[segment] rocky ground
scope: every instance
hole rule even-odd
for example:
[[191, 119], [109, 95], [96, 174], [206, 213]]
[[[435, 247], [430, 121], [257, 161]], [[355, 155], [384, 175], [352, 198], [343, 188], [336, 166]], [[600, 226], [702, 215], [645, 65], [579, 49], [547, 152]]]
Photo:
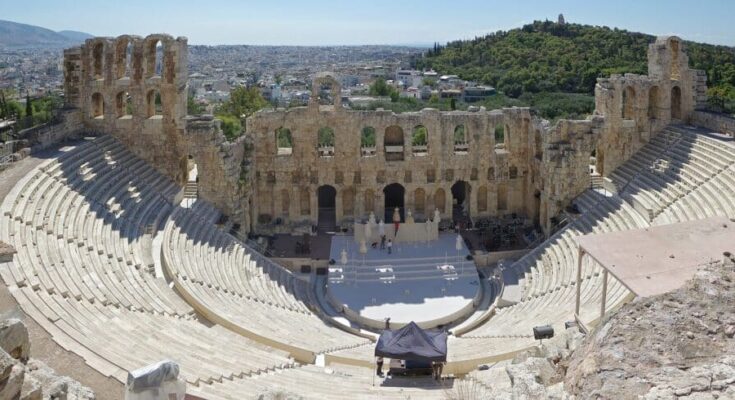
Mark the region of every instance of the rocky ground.
[[23, 323], [17, 319], [8, 319], [0, 322], [0, 399], [37, 400], [47, 399], [60, 400], [94, 400], [95, 396], [91, 389], [83, 386], [78, 382], [65, 376], [59, 376], [50, 368], [41, 361], [34, 359], [30, 359], [30, 344], [28, 331]]
[[568, 361], [568, 368], [565, 379], [565, 389], [579, 398], [589, 399], [735, 399], [735, 294], [735, 270], [732, 265], [722, 265], [699, 272], [694, 279], [678, 290], [663, 295], [637, 300], [621, 308], [599, 329], [593, 332], [583, 345]]

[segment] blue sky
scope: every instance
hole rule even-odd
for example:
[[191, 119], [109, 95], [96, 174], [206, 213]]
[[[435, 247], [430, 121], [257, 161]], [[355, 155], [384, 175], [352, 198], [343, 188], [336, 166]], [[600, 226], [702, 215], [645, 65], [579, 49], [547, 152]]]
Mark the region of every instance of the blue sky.
[[423, 0], [301, 1], [262, 0], [258, 1], [208, 0], [194, 2], [166, 0], [30, 0], [23, 2], [15, 0], [0, 0], [0, 18], [58, 30], [71, 29], [103, 36], [114, 36], [125, 33], [144, 35], [149, 33], [164, 32], [177, 36], [188, 36], [190, 44], [279, 44], [302, 45], [377, 44], [426, 44], [473, 37], [484, 33], [515, 28], [534, 20], [555, 19], [562, 12], [567, 21], [593, 25], [603, 25], [654, 34], [676, 34], [690, 40], [735, 46], [735, 0], [637, 0], [595, 1], [571, 0], [559, 1], [459, 0], [447, 1]]

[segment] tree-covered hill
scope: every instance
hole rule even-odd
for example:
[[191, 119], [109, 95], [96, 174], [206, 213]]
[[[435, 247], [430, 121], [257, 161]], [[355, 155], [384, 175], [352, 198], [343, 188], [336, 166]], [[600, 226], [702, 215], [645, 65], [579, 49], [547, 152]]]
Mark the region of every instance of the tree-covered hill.
[[[437, 45], [416, 61], [417, 68], [432, 68], [444, 74], [456, 74], [462, 78], [492, 85], [509, 96], [517, 97], [524, 93], [553, 92], [593, 93], [596, 79], [615, 73], [647, 73], [647, 45], [656, 39], [650, 35], [603, 27], [574, 24], [560, 24], [548, 21], [537, 21], [518, 29], [501, 31], [471, 40], [450, 42], [446, 45]], [[721, 91], [735, 102], [735, 48], [687, 42], [691, 67], [707, 71], [710, 89]]]

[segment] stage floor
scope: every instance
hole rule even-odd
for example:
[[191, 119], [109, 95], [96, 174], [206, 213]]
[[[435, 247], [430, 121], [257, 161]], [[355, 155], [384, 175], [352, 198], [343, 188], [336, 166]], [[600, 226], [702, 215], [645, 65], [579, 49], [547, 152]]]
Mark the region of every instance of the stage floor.
[[[327, 295], [331, 303], [337, 307], [343, 304], [362, 318], [382, 323], [386, 317], [397, 323], [438, 321], [439, 325], [444, 320], [472, 310], [472, 302], [481, 296], [479, 277], [473, 261], [465, 258], [470, 254], [463, 243], [461, 251], [455, 250], [457, 234], [440, 234], [438, 240], [427, 243], [394, 243], [392, 255], [385, 250], [369, 248], [364, 257], [359, 252], [359, 243], [355, 243], [353, 236], [333, 236], [329, 255], [336, 263], [330, 267]], [[341, 253], [343, 249], [347, 251], [347, 264], [343, 266]]]

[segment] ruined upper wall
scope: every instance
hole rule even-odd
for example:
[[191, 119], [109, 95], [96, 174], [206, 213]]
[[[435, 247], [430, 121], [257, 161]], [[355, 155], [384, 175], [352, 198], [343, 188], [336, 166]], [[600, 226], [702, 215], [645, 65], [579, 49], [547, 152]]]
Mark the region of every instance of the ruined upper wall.
[[[349, 111], [342, 106], [339, 81], [333, 73], [319, 73], [314, 79], [310, 105], [294, 109], [261, 111], [245, 121], [246, 132], [237, 142], [227, 142], [215, 121], [186, 121], [187, 40], [160, 34], [145, 37], [127, 36], [88, 39], [82, 46], [64, 51], [66, 104], [79, 108], [86, 129], [115, 135], [136, 153], [172, 179], [184, 183], [189, 157], [194, 158], [207, 181], [200, 181], [200, 195], [243, 224], [243, 229], [258, 228], [257, 220], [280, 219], [293, 222], [317, 222], [318, 188], [327, 185], [339, 189], [336, 205], [338, 218], [362, 218], [369, 212], [381, 213], [383, 188], [395, 182], [406, 188], [405, 205], [430, 211], [432, 207], [441, 207], [449, 218], [452, 184], [463, 180], [473, 186], [468, 208], [471, 216], [523, 213], [547, 227], [549, 219], [589, 186], [590, 156], [596, 156], [596, 171], [607, 175], [673, 120], [689, 122], [694, 111], [705, 102], [706, 78], [703, 72], [690, 69], [683, 42], [677, 37], [661, 37], [649, 46], [649, 75], [624, 74], [597, 80], [594, 115], [583, 121], [561, 120], [553, 127], [524, 108], [471, 112], [443, 112], [427, 109], [420, 112], [397, 114], [387, 111]], [[293, 144], [286, 154], [277, 144], [277, 131], [287, 128]], [[375, 146], [362, 146], [362, 134], [367, 126], [374, 131]], [[426, 143], [414, 143], [414, 131], [418, 126], [426, 130]], [[328, 144], [320, 143], [321, 129], [330, 128], [334, 139]], [[494, 139], [497, 130], [505, 132], [501, 144]]]
[[100, 37], [86, 40], [85, 45], [65, 51], [65, 87], [68, 105], [78, 107], [87, 130], [113, 134], [127, 145], [138, 155], [148, 161], [165, 174], [173, 179], [181, 181], [180, 158], [186, 155], [180, 140], [185, 129], [187, 70], [187, 39], [182, 37], [177, 38], [164, 34], [155, 34], [144, 37], [124, 35], [115, 38]]

